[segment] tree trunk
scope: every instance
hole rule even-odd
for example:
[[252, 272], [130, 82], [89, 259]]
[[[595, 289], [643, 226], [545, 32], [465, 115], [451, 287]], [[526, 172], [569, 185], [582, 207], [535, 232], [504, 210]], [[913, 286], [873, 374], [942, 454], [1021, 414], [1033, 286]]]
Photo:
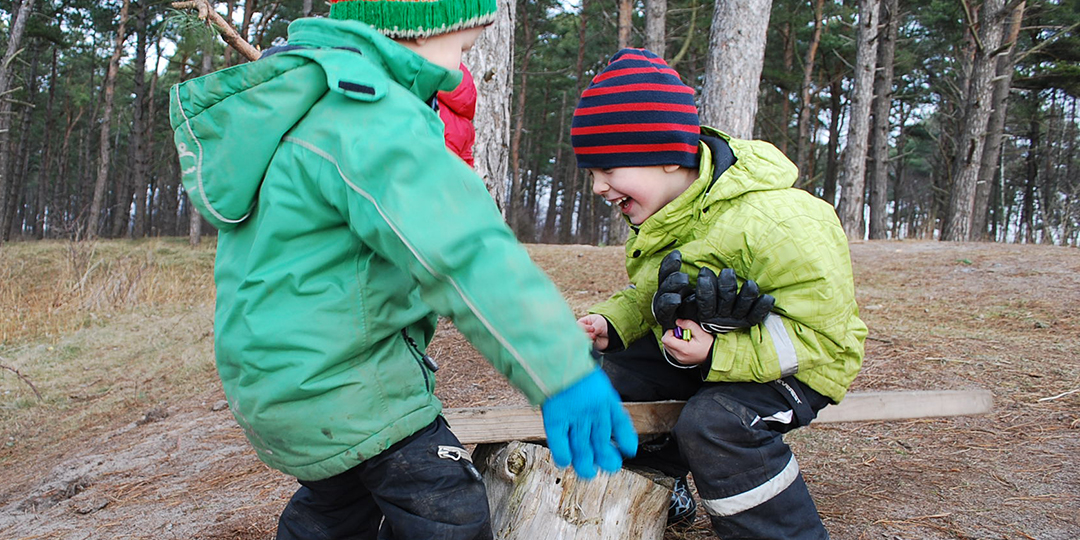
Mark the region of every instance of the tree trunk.
[[70, 110], [67, 115], [67, 123], [63, 140], [57, 159], [57, 172], [52, 191], [50, 211], [48, 215], [48, 227], [51, 236], [57, 236], [62, 229], [68, 236], [74, 237], [73, 230], [78, 227], [71, 227], [69, 219], [73, 220], [72, 212], [69, 208], [67, 198], [67, 187], [70, 183], [67, 177], [68, 161], [67, 157], [72, 133], [85, 111], [85, 107], [79, 107], [73, 118]]
[[869, 239], [885, 239], [888, 235], [889, 138], [894, 66], [894, 56], [898, 24], [898, 0], [884, 0], [881, 6], [881, 30], [879, 34], [877, 69], [874, 86], [874, 93], [872, 139], [874, 143], [871, 152], [871, 169], [869, 175], [870, 191], [870, 212]]
[[758, 101], [758, 96], [766, 42], [766, 35], [771, 9], [771, 0], [716, 0], [715, 12], [710, 30], [708, 59], [701, 101], [701, 123], [724, 131], [734, 137], [747, 139], [752, 137]]
[[[11, 104], [7, 99], [11, 90], [14, 59], [21, 51], [21, 43], [35, 0], [22, 0], [14, 19], [11, 23], [6, 52], [0, 62], [0, 227], [7, 223], [8, 217], [5, 209], [9, 207], [9, 198], [18, 198], [11, 188], [12, 180], [10, 156], [10, 134], [12, 114]], [[0, 228], [0, 245], [3, 245], [6, 228]]]
[[87, 221], [86, 237], [91, 240], [97, 237], [99, 230], [99, 223], [108, 177], [111, 154], [110, 138], [111, 126], [111, 119], [114, 100], [115, 83], [119, 67], [119, 60], [123, 50], [123, 44], [125, 40], [125, 27], [129, 13], [130, 0], [124, 0], [122, 5], [113, 54], [109, 62], [106, 80], [104, 81], [105, 103], [103, 108], [100, 138], [99, 161], [91, 206]]
[[630, 47], [630, 40], [632, 28], [632, 16], [635, 2], [632, 0], [618, 0], [618, 20], [617, 27], [618, 49]]
[[45, 114], [44, 141], [39, 175], [37, 197], [37, 211], [34, 224], [34, 231], [36, 239], [43, 239], [47, 233], [48, 225], [47, 221], [51, 203], [48, 196], [50, 184], [60, 180], [51, 176], [51, 168], [53, 164], [53, 152], [55, 124], [54, 112], [55, 90], [57, 83], [57, 67], [58, 47], [52, 46], [51, 54], [48, 97]]
[[463, 56], [463, 61], [473, 74], [478, 94], [474, 124], [483, 128], [477, 130], [474, 148], [475, 168], [497, 205], [501, 205], [506, 198], [510, 131], [510, 107], [512, 92], [513, 54], [513, 36], [516, 4], [515, 0], [498, 0], [498, 18], [482, 32], [473, 48]]
[[645, 0], [645, 48], [651, 51], [661, 58], [665, 58], [666, 46], [666, 18], [668, 6], [667, 0]]
[[1015, 71], [1014, 64], [1016, 56], [1015, 43], [1018, 37], [1026, 3], [1022, 1], [1013, 11], [1009, 25], [1009, 29], [1002, 46], [1009, 48], [997, 59], [996, 76], [993, 81], [993, 92], [991, 100], [991, 110], [982, 158], [979, 168], [972, 219], [970, 240], [985, 241], [990, 239], [987, 227], [991, 194], [996, 183], [996, 173], [998, 169], [1007, 110], [1007, 101], [1013, 75]]
[[841, 195], [838, 213], [848, 239], [861, 240], [864, 234], [863, 221], [866, 161], [869, 130], [869, 119], [872, 97], [878, 41], [876, 37], [878, 29], [879, 0], [859, 0], [859, 7], [854, 84], [851, 100], [849, 126], [842, 170]]
[[520, 69], [520, 79], [517, 89], [517, 99], [515, 109], [513, 134], [511, 140], [509, 162], [510, 166], [511, 184], [505, 210], [506, 219], [514, 231], [520, 235], [521, 227], [525, 218], [521, 216], [523, 204], [522, 184], [521, 180], [522, 166], [520, 152], [526, 114], [526, 99], [528, 87], [528, 69], [533, 50], [532, 28], [528, 11], [524, 11], [521, 18], [522, 44], [524, 48]]
[[556, 153], [551, 180], [550, 190], [548, 194], [543, 230], [540, 236], [541, 242], [552, 243], [558, 239], [558, 232], [556, 226], [556, 221], [558, 213], [558, 207], [559, 195], [563, 187], [563, 153], [566, 129], [565, 128], [566, 119], [569, 115], [567, 110], [568, 102], [567, 92], [563, 92], [560, 107], [558, 111], [559, 125], [556, 147]]
[[839, 143], [840, 127], [843, 111], [841, 98], [842, 92], [842, 78], [838, 76], [830, 82], [830, 116], [829, 139], [827, 146], [827, 150], [825, 176], [823, 182], [822, 198], [831, 205], [836, 206], [836, 190], [838, 182], [839, 168]]
[[[10, 182], [6, 209], [0, 209], [0, 214], [5, 215], [0, 233], [10, 238], [16, 235], [22, 236], [24, 223], [33, 220], [32, 215], [27, 219], [28, 205], [31, 201], [28, 193], [23, 192], [31, 173], [30, 159], [32, 106], [24, 106], [19, 115], [20, 120], [17, 132], [18, 137], [9, 143], [9, 153], [15, 157], [14, 166], [9, 169]], [[41, 51], [40, 47], [33, 47], [27, 65], [28, 72], [24, 78], [27, 82], [26, 95], [35, 96], [38, 92], [38, 79], [37, 70], [39, 66], [38, 57]]]
[[[154, 163], [153, 158], [155, 147], [153, 135], [158, 101], [154, 99], [159, 80], [160, 64], [163, 58], [160, 35], [155, 41], [156, 57], [147, 94], [149, 96], [144, 130], [141, 135], [146, 142], [144, 154], [147, 161], [143, 168], [148, 179], [149, 186], [145, 210], [146, 217], [143, 221], [146, 234], [151, 235], [161, 235], [155, 229], [155, 210], [160, 201], [161, 183], [168, 176], [161, 174], [154, 174]], [[164, 146], [173, 147], [172, 143]]]
[[822, 20], [824, 0], [815, 0], [814, 30], [804, 60], [802, 85], [800, 91], [800, 105], [798, 123], [798, 135], [796, 155], [796, 163], [799, 173], [798, 186], [808, 187], [813, 176], [813, 172], [810, 166], [810, 156], [812, 147], [810, 130], [812, 105], [811, 96], [816, 56], [823, 28]]
[[[567, 167], [569, 171], [566, 178], [563, 200], [560, 211], [560, 221], [559, 238], [561, 243], [569, 243], [574, 233], [575, 210], [579, 213], [584, 210], [584, 203], [579, 209], [577, 201], [583, 197], [579, 191], [582, 186], [581, 180], [581, 171], [576, 167], [576, 163], [568, 163]], [[583, 91], [584, 81], [584, 62], [586, 43], [586, 29], [588, 20], [587, 13], [590, 0], [582, 0], [580, 9], [578, 33], [579, 43], [575, 72], [576, 80], [574, 99], [575, 103]]]
[[141, 238], [146, 235], [147, 209], [147, 192], [149, 181], [150, 160], [147, 121], [148, 86], [146, 80], [147, 51], [148, 47], [147, 24], [149, 17], [149, 8], [145, 3], [139, 5], [139, 12], [136, 17], [136, 32], [137, 42], [134, 69], [134, 94], [131, 141], [132, 149], [132, 173], [131, 184], [134, 190], [135, 211], [131, 218], [133, 222], [131, 232], [132, 238]]
[[[893, 207], [892, 236], [895, 240], [902, 238], [902, 233], [900, 229], [901, 218], [902, 214], [901, 210], [904, 200], [900, 197], [905, 184], [906, 160], [902, 159], [898, 159], [896, 167], [893, 194]], [[901, 155], [906, 147], [907, 135], [906, 126], [910, 109], [901, 101], [899, 108], [899, 115], [898, 124], [899, 133], [897, 139], [897, 153]]]
[[1023, 232], [1023, 239], [1025, 243], [1034, 243], [1034, 200], [1035, 196], [1034, 189], [1038, 179], [1038, 155], [1040, 151], [1040, 132], [1041, 128], [1037, 113], [1030, 119], [1029, 130], [1029, 148], [1025, 159], [1026, 169], [1020, 221]]
[[976, 187], [989, 119], [993, 88], [992, 81], [996, 73], [998, 50], [1001, 44], [1003, 33], [1003, 13], [1004, 0], [985, 0], [981, 10], [976, 51], [973, 59], [972, 72], [966, 96], [963, 119], [955, 150], [957, 155], [953, 165], [953, 185], [949, 196], [948, 218], [943, 227], [942, 240], [951, 241], [965, 241], [970, 239], [972, 220], [974, 209]]
[[482, 472], [487, 491], [494, 535], [497, 540], [660, 540], [664, 534], [670, 489], [639, 473], [626, 469], [612, 475], [600, 475], [590, 481], [582, 481], [569, 469], [556, 469], [547, 448], [532, 443], [513, 442], [505, 444], [487, 444], [478, 446], [474, 456], [475, 464]]

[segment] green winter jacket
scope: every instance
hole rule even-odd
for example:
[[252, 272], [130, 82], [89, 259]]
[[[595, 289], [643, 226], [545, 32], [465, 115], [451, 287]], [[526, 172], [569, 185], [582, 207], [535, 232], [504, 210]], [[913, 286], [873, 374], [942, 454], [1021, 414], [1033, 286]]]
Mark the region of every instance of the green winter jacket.
[[[663, 333], [650, 312], [661, 259], [673, 249], [680, 249], [685, 270], [694, 282], [700, 268], [705, 265], [716, 271], [731, 267], [741, 279], [752, 279], [776, 300], [774, 311], [761, 325], [716, 336], [706, 380], [768, 382], [790, 374], [838, 404], [861, 366], [867, 328], [858, 317], [848, 243], [832, 206], [804, 191], [792, 188], [798, 170], [776, 147], [766, 142], [738, 140], [703, 126], [699, 177], [685, 192], [633, 230], [626, 243], [627, 272], [634, 286], [593, 307], [590, 312], [605, 316], [624, 343], [630, 343], [652, 332], [658, 341]], [[717, 178], [713, 171], [713, 151], [706, 142], [711, 136], [727, 140], [737, 161]]]
[[437, 91], [454, 89], [461, 76], [431, 63], [361, 23], [305, 18], [290, 24], [288, 50], [172, 87], [170, 113], [185, 186], [199, 211], [220, 230], [216, 263], [215, 353], [218, 369], [231, 409], [262, 461], [303, 480], [323, 479], [347, 470], [431, 423], [441, 411], [430, 364], [423, 356], [441, 314], [448, 317], [483, 355], [536, 405], [595, 370], [588, 341], [556, 288], [532, 262], [505, 224], [484, 185], [470, 167], [445, 149], [441, 121], [428, 104]]

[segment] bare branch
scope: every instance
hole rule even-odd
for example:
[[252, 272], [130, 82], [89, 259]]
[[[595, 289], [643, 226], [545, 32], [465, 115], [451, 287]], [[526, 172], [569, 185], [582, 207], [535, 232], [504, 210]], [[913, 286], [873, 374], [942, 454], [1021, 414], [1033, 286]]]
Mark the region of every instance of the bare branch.
[[170, 5], [176, 9], [195, 9], [198, 13], [198, 17], [215, 27], [226, 44], [239, 52], [250, 61], [255, 61], [261, 56], [260, 52], [243, 38], [239, 34], [233, 26], [229, 23], [210, 5], [209, 0], [187, 0], [174, 2]]
[[21, 380], [30, 387], [38, 399], [39, 401], [43, 401], [43, 397], [30, 380], [16, 369], [2, 364], [0, 364], [0, 369], [4, 369], [8, 370], [12, 372]]

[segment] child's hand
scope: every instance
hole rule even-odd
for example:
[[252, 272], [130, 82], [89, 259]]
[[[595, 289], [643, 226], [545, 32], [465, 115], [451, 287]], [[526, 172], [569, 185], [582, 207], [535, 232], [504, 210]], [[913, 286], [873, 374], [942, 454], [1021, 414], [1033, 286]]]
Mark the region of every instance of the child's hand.
[[666, 330], [662, 338], [662, 342], [668, 356], [683, 365], [698, 365], [704, 362], [709, 358], [714, 339], [713, 335], [704, 331], [699, 324], [692, 320], [684, 319], [677, 319], [676, 326], [681, 329], [681, 333], [685, 336], [685, 332], [689, 331], [690, 339], [676, 337], [674, 330]]
[[587, 334], [593, 342], [595, 348], [600, 351], [605, 350], [609, 344], [607, 320], [601, 315], [597, 314], [590, 314], [578, 319], [578, 324]]

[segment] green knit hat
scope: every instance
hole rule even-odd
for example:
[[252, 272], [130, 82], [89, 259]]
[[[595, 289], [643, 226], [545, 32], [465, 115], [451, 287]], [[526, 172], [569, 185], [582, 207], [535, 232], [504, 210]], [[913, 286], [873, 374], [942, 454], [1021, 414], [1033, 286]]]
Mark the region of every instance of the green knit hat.
[[330, 19], [355, 20], [369, 24], [387, 37], [410, 39], [432, 36], [489, 24], [495, 20], [498, 0], [331, 0]]

